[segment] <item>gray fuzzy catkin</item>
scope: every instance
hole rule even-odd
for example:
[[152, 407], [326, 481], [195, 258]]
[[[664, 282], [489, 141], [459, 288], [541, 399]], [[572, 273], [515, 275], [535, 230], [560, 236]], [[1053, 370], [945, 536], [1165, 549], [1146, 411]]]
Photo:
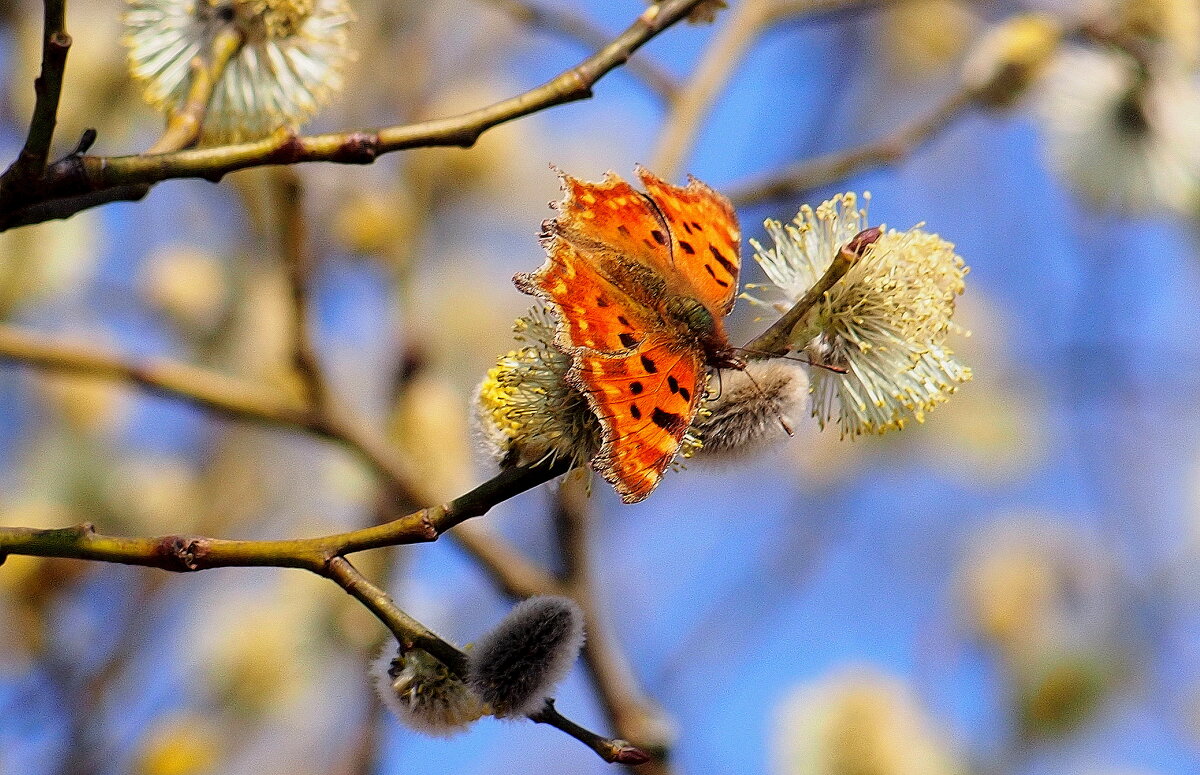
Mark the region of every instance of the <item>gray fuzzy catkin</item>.
[[541, 596], [528, 599], [519, 604], [492, 630], [480, 639], [469, 652], [467, 683], [498, 717], [518, 717], [536, 713], [573, 666], [584, 641], [583, 613], [575, 602], [565, 597]]
[[799, 366], [775, 360], [765, 361], [751, 361], [744, 372], [722, 371], [719, 397], [708, 401], [692, 426], [703, 444], [695, 455], [695, 459], [718, 458], [734, 458], [751, 453], [770, 443], [787, 437], [780, 421], [793, 425], [803, 410], [808, 384], [805, 373]]

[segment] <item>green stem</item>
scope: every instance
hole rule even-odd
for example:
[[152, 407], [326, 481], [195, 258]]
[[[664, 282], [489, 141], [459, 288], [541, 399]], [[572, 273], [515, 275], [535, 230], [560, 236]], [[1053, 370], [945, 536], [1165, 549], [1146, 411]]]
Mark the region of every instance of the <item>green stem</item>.
[[486, 513], [494, 505], [564, 473], [566, 466], [561, 463], [542, 467], [506, 469], [481, 486], [443, 505], [425, 508], [383, 524], [347, 532], [311, 538], [257, 541], [246, 541], [196, 536], [170, 535], [154, 537], [125, 537], [100, 534], [89, 523], [67, 528], [45, 530], [20, 527], [0, 527], [0, 557], [12, 554], [82, 559], [151, 567], [176, 572], [191, 572], [219, 567], [258, 566], [301, 568], [321, 573], [332, 558], [368, 549], [432, 541], [461, 522]]
[[751, 358], [768, 358], [786, 355], [792, 348], [790, 339], [793, 331], [822, 298], [849, 270], [882, 233], [881, 228], [873, 227], [859, 233], [841, 248], [821, 278], [778, 320], [765, 331], [745, 346]]
[[212, 40], [209, 50], [202, 56], [197, 56], [191, 63], [191, 80], [187, 96], [181, 109], [171, 114], [164, 134], [146, 152], [151, 155], [180, 150], [194, 144], [200, 136], [205, 116], [215, 88], [228, 65], [241, 49], [245, 39], [244, 34], [235, 25], [227, 25], [219, 30]]

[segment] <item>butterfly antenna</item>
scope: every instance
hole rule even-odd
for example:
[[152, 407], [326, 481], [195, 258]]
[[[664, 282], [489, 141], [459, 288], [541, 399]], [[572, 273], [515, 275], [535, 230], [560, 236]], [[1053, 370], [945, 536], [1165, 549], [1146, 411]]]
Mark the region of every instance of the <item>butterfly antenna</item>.
[[808, 358], [803, 358], [777, 354], [744, 347], [734, 347], [734, 349], [753, 354], [760, 355], [770, 358], [778, 358], [803, 363], [812, 367], [824, 369], [837, 374], [844, 374], [848, 373], [848, 369], [844, 367], [814, 361]]

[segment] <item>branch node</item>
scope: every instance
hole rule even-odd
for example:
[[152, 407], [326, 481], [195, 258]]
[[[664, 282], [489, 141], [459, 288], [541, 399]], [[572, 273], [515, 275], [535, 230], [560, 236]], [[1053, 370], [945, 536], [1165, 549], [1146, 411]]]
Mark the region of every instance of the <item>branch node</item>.
[[180, 536], [165, 536], [161, 541], [158, 551], [159, 555], [178, 564], [177, 570], [194, 571], [200, 569], [200, 560], [207, 552], [207, 542], [203, 539], [191, 539]]
[[303, 154], [304, 150], [302, 141], [294, 130], [285, 130], [286, 134], [277, 148], [268, 154], [267, 160], [268, 164], [291, 164], [299, 161]]
[[335, 162], [354, 164], [372, 164], [379, 155], [380, 144], [378, 134], [367, 132], [352, 132], [338, 149], [333, 158]]
[[54, 32], [49, 36], [48, 41], [49, 45], [60, 50], [65, 53], [67, 49], [69, 49], [73, 42], [71, 35], [64, 31], [59, 30]]
[[[429, 541], [436, 541], [440, 533], [430, 515], [432, 510], [427, 508], [421, 511], [421, 528], [425, 538]], [[440, 511], [444, 511], [444, 507], [438, 507]]]

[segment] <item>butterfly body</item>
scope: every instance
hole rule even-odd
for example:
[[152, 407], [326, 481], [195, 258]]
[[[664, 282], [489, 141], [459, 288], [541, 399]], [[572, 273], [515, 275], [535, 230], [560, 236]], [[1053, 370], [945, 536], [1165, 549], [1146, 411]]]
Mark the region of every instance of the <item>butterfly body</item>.
[[585, 394], [603, 429], [603, 446], [592, 464], [629, 503], [646, 498], [676, 455], [705, 395], [709, 368], [744, 368], [729, 342], [722, 321], [734, 304], [740, 263], [740, 236], [735, 214], [728, 201], [694, 178], [686, 187], [671, 186], [640, 167], [637, 173], [648, 191], [642, 193], [611, 172], [601, 183], [589, 183], [561, 174], [565, 196], [557, 205], [559, 216], [544, 223], [542, 239], [549, 258], [537, 272], [517, 275], [515, 282], [522, 291], [543, 298], [558, 315], [557, 347], [573, 356], [568, 380]]

